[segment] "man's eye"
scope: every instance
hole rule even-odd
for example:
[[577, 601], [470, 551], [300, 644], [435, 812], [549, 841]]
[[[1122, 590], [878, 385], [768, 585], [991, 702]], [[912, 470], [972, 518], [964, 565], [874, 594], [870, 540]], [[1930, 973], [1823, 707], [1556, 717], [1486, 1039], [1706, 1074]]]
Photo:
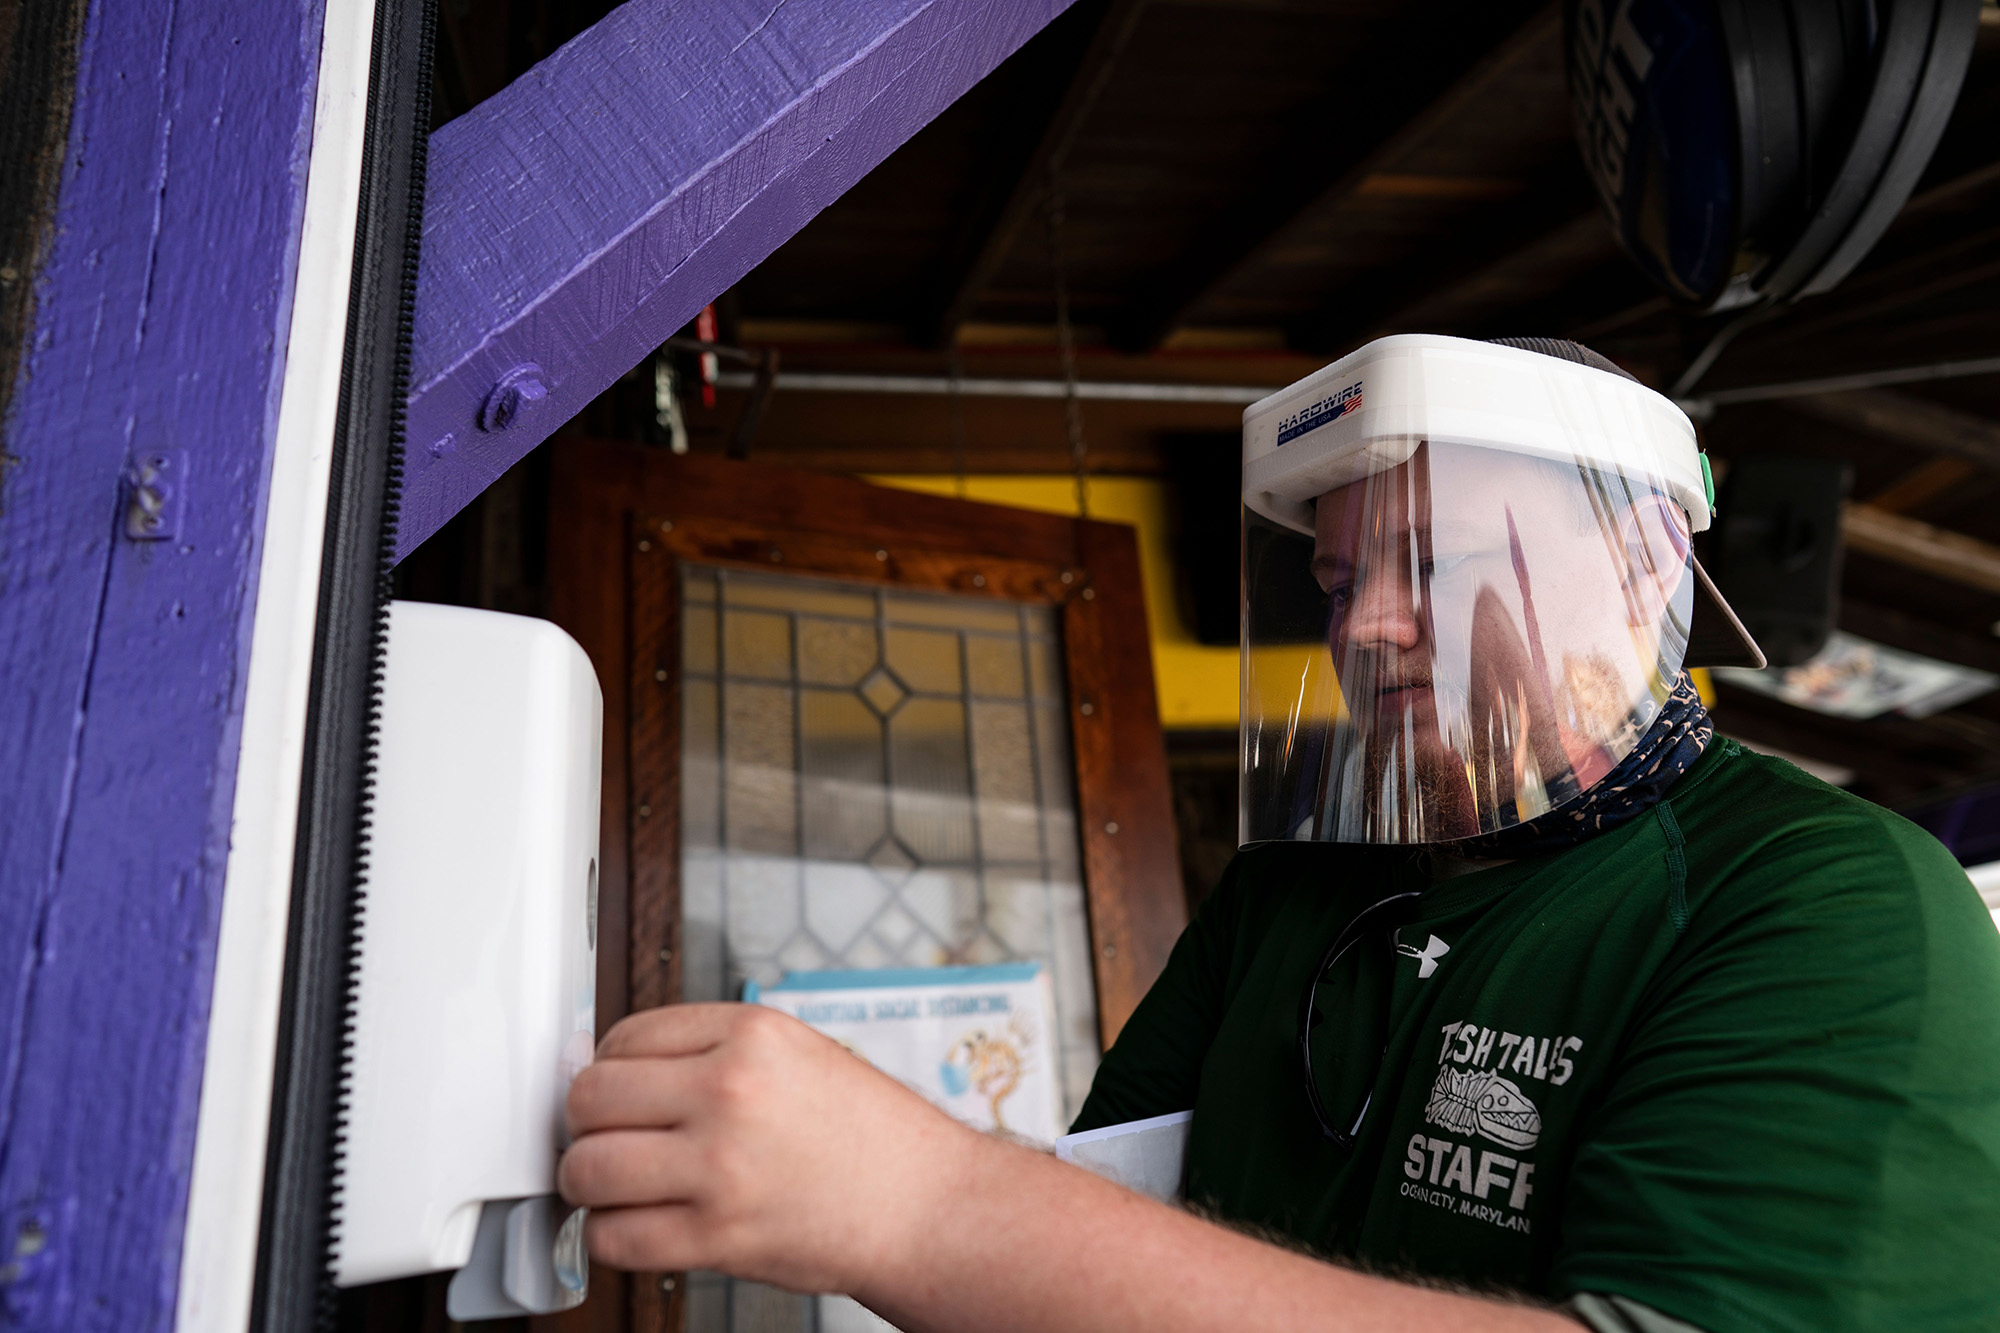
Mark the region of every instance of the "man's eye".
[[1353, 584], [1345, 582], [1334, 583], [1327, 591], [1329, 605], [1333, 610], [1343, 611], [1351, 605], [1353, 598]]

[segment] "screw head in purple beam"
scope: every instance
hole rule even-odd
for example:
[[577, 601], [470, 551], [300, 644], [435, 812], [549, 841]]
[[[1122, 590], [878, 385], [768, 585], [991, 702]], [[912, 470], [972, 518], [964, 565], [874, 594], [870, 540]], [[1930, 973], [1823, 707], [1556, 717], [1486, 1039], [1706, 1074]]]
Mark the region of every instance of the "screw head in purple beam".
[[548, 395], [548, 389], [539, 366], [532, 363], [525, 363], [508, 370], [489, 392], [480, 409], [478, 423], [482, 430], [488, 432], [504, 432], [537, 414]]

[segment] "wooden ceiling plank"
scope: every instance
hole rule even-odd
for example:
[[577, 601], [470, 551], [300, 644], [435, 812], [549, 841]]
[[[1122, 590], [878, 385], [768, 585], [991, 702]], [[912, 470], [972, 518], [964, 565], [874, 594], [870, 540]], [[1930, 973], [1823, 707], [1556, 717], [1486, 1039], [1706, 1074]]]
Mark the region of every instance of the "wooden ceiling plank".
[[[1594, 219], [1579, 218], [1563, 232], [1580, 242], [1572, 263], [1504, 306], [1496, 303], [1488, 314], [1467, 323], [1462, 332], [1468, 338], [1525, 334], [1568, 338], [1592, 345], [1616, 331], [1626, 340], [1634, 326], [1642, 328], [1654, 317], [1651, 284], [1620, 250], [1606, 220], [1601, 215]], [[1553, 234], [1524, 253], [1521, 262], [1532, 275], [1541, 261], [1528, 258], [1554, 246], [1561, 236]], [[1595, 260], [1581, 243], [1594, 233], [1598, 240]]]
[[1960, 174], [1914, 196], [1905, 204], [1898, 217], [1898, 223], [1907, 223], [1935, 209], [1946, 208], [1962, 202], [1967, 195], [2000, 185], [2000, 162], [1993, 162]]
[[1334, 354], [1384, 333], [1415, 331], [1429, 310], [1475, 292], [1498, 275], [1518, 271], [1533, 257], [1571, 237], [1578, 229], [1605, 227], [1599, 208], [1588, 196], [1588, 184], [1570, 162], [1533, 183], [1516, 205], [1479, 224], [1478, 234], [1440, 254], [1430, 246], [1404, 261], [1374, 272], [1362, 283], [1338, 293], [1332, 303], [1292, 328], [1292, 344], [1315, 354]]
[[1003, 162], [990, 187], [969, 214], [950, 250], [946, 273], [935, 286], [939, 295], [934, 309], [920, 319], [912, 336], [925, 346], [948, 346], [968, 320], [1038, 204], [1044, 202], [1051, 173], [1059, 172], [1082, 127], [1109, 82], [1118, 61], [1136, 31], [1150, 0], [1112, 0], [1068, 81], [1064, 93], [1037, 132], [1030, 124], [1000, 157]]
[[1866, 499], [1869, 507], [1889, 513], [1906, 514], [1980, 476], [1982, 469], [1960, 457], [1948, 455], [1932, 459], [1899, 477], [1887, 487]]
[[1622, 306], [1616, 310], [1590, 319], [1569, 329], [1568, 336], [1578, 341], [1607, 336], [1619, 332], [1643, 321], [1671, 312], [1673, 308], [1670, 299], [1663, 295], [1653, 295], [1635, 303]]
[[[1744, 337], [1743, 347], [1789, 346], [1803, 337], [1812, 339], [1951, 292], [1992, 276], [1992, 265], [1968, 264], [1994, 249], [1996, 232], [1961, 235], [1884, 262], [1879, 258], [1846, 281], [1836, 294], [1799, 308]], [[1689, 319], [1667, 297], [1654, 295], [1632, 302], [1564, 312], [1562, 302], [1544, 303], [1553, 319], [1540, 319], [1545, 326], [1566, 328], [1565, 336], [1586, 342], [1653, 321]], [[2000, 182], [2000, 163], [1969, 170], [1910, 199], [1882, 247], [1888, 252], [1929, 216], [1960, 206]]]
[[1954, 582], [1989, 592], [2000, 593], [2000, 547], [1917, 520], [1852, 502], [1844, 507], [1842, 525], [1843, 538], [1850, 548]]
[[1839, 604], [1838, 627], [1861, 637], [1939, 660], [1987, 671], [2000, 672], [2000, 639], [1963, 632], [1904, 611], [1844, 597]]
[[1796, 413], [1900, 443], [1955, 456], [1994, 471], [2000, 471], [2000, 422], [1917, 396], [1886, 389], [1864, 389], [1775, 400], [1780, 405]]
[[1991, 228], [1957, 237], [1873, 269], [1863, 269], [1843, 283], [1835, 293], [1795, 308], [1791, 313], [1746, 335], [1733, 360], [1741, 358], [1745, 349], [1768, 350], [1823, 339], [1836, 331], [1870, 323], [1888, 314], [1926, 303], [2000, 275], [2000, 228]]
[[[1379, 327], [1434, 328], [1470, 338], [1526, 335], [1561, 337], [1586, 342], [1651, 318], [1650, 285], [1619, 249], [1607, 220], [1600, 214], [1585, 211], [1526, 244], [1516, 252], [1466, 277], [1461, 285], [1395, 312]], [[1643, 369], [1622, 356], [1614, 357], [1645, 379]]]
[[[1370, 179], [1383, 175], [1454, 117], [1486, 95], [1497, 81], [1549, 42], [1560, 40], [1560, 7], [1550, 3], [1496, 44], [1466, 16], [1455, 24], [1442, 24], [1431, 6], [1413, 7], [1401, 33], [1380, 43], [1381, 49], [1427, 51], [1427, 67], [1462, 71], [1427, 100], [1409, 65], [1391, 61], [1376, 62], [1368, 76], [1345, 82], [1337, 95], [1302, 120], [1300, 129], [1257, 177], [1268, 184], [1259, 201], [1238, 200], [1205, 231], [1176, 267], [1147, 281], [1149, 295], [1113, 337], [1126, 350], [1153, 350], [1202, 303], [1300, 218], [1332, 210], [1359, 196]], [[1366, 144], [1372, 136], [1357, 132], [1372, 115], [1383, 130], [1374, 147], [1357, 149], [1359, 156], [1327, 152], [1329, 144]], [[1334, 172], [1331, 182], [1314, 188], [1315, 176], [1298, 165], [1318, 157]], [[1441, 42], [1440, 26], [1451, 35]]]
[[1515, 197], [1525, 192], [1529, 187], [1526, 182], [1515, 178], [1478, 175], [1443, 175], [1434, 173], [1382, 172], [1367, 177], [1360, 181], [1354, 192], [1359, 197], [1394, 199], [1450, 199], [1482, 202]]

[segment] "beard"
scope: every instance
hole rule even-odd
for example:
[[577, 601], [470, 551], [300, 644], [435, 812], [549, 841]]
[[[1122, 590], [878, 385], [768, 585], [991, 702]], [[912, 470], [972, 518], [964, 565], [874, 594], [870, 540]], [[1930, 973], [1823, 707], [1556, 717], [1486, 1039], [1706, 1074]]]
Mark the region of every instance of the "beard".
[[1433, 678], [1434, 663], [1429, 652], [1349, 648], [1343, 655], [1341, 676], [1355, 685], [1337, 754], [1327, 776], [1359, 783], [1359, 793], [1337, 793], [1331, 805], [1350, 834], [1376, 843], [1425, 843], [1475, 835], [1480, 831], [1476, 803], [1463, 758], [1445, 743], [1441, 732]]
[[1587, 730], [1601, 734], [1629, 723], [1615, 669], [1607, 659], [1570, 660], [1560, 702], [1533, 669], [1527, 645], [1496, 606], [1487, 606], [1465, 698], [1442, 711], [1437, 702], [1431, 661], [1423, 652], [1349, 657], [1350, 679], [1376, 682], [1372, 712], [1353, 711], [1345, 750], [1360, 763], [1344, 771], [1361, 781], [1359, 809], [1366, 841], [1392, 843], [1440, 843], [1473, 837], [1532, 819], [1575, 797], [1581, 789], [1560, 736], [1560, 708], [1587, 719]]
[[1473, 836], [1480, 832], [1477, 806], [1464, 759], [1442, 741], [1434, 708], [1401, 707], [1380, 709], [1365, 725], [1356, 729], [1355, 741], [1360, 747], [1363, 816], [1368, 841], [1391, 843], [1429, 843]]

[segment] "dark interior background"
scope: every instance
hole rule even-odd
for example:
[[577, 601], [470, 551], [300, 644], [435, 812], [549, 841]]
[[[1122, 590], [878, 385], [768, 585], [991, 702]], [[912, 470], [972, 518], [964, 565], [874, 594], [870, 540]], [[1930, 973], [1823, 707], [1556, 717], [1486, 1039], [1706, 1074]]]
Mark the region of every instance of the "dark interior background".
[[[1582, 339], [1657, 388], [1671, 384], [1721, 322], [1680, 313], [1652, 292], [1614, 243], [1572, 141], [1556, 6], [1512, 0], [1081, 0], [716, 302], [720, 340], [796, 371], [1057, 378], [1062, 371], [1055, 320], [1058, 262], [1069, 296], [1081, 379], [1281, 386], [1380, 333], [1539, 334]], [[1957, 566], [1848, 547], [1837, 583], [1836, 622], [1866, 638], [2000, 671], [2000, 374], [1900, 386], [1856, 399], [1816, 397], [1722, 407], [1701, 428], [1717, 463], [1770, 453], [1836, 460], [1851, 469], [1851, 499], [1980, 544]], [[1988, 3], [1955, 116], [1917, 190], [1879, 246], [1840, 287], [1744, 332], [1700, 383], [1701, 392], [2000, 355], [2000, 12]], [[739, 441], [746, 391], [726, 387], [704, 407], [687, 356], [666, 351], [679, 373], [690, 448], [839, 471], [1067, 472], [1073, 460], [1061, 401], [778, 392]], [[1855, 792], [1951, 830], [1969, 858], [1980, 828], [2000, 827], [1986, 790], [2000, 780], [2000, 693], [1926, 717], [1839, 721], [1721, 685], [1716, 717], [1728, 733], [1830, 767]], [[666, 443], [651, 361], [631, 373], [404, 564], [402, 594], [533, 613], [540, 608], [541, 499], [547, 452], [575, 433]], [[1216, 486], [1197, 480], [1232, 467], [1235, 405], [1087, 402], [1081, 414], [1090, 470], [1177, 480], [1184, 545], [1217, 545]], [[610, 7], [595, 0], [442, 0], [435, 106], [442, 122], [490, 95]], [[1191, 897], [1203, 893], [1233, 845], [1234, 736], [1176, 732], [1170, 739]]]

